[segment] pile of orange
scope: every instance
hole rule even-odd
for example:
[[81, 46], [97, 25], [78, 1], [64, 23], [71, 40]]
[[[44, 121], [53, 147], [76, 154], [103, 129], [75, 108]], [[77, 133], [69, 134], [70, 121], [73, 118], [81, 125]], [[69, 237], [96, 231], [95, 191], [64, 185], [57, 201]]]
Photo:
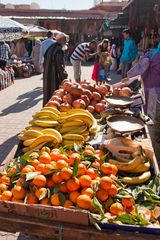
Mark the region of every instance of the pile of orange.
[[[103, 157], [106, 154], [101, 150], [96, 150], [91, 146], [87, 145], [82, 152], [69, 151], [61, 152], [58, 148], [52, 149], [45, 147], [42, 148], [40, 153], [32, 153], [25, 166], [21, 166], [18, 162], [18, 168], [12, 167], [6, 172], [0, 173], [0, 200], [4, 200], [30, 204], [38, 204], [57, 206], [62, 206], [66, 208], [78, 207], [84, 209], [95, 212], [98, 212], [93, 206], [93, 202], [95, 198], [98, 200], [101, 205], [104, 212], [110, 211], [114, 215], [118, 215], [127, 209], [131, 209], [133, 207], [134, 203], [132, 199], [123, 199], [122, 203], [114, 201], [110, 204], [109, 203], [111, 198], [112, 198], [118, 193], [119, 187], [117, 183], [117, 174], [118, 170], [116, 166], [102, 161]], [[93, 157], [93, 161], [89, 162], [83, 159], [84, 155]], [[14, 175], [18, 169], [20, 169], [20, 178], [15, 180]], [[28, 179], [29, 174], [32, 177]]]

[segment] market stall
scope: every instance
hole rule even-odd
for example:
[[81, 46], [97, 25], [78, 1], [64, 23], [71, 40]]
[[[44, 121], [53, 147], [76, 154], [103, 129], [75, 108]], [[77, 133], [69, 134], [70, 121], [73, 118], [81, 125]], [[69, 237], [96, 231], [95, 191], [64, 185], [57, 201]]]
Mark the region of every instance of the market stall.
[[[45, 107], [36, 113], [23, 131], [19, 134], [20, 144], [13, 149], [2, 164], [0, 181], [1, 185], [0, 218], [2, 222], [0, 229], [5, 230], [20, 231], [30, 235], [48, 238], [56, 237], [60, 239], [96, 239], [122, 239], [126, 236], [130, 239], [160, 239], [159, 235], [160, 231], [159, 223], [160, 209], [159, 170], [146, 125], [149, 119], [144, 115], [142, 109], [141, 82], [139, 78], [126, 85], [122, 83], [112, 86], [107, 84], [99, 86], [92, 85], [85, 81], [78, 85], [68, 80], [64, 80], [60, 88], [54, 92], [52, 97]], [[11, 225], [10, 230], [7, 225]]]

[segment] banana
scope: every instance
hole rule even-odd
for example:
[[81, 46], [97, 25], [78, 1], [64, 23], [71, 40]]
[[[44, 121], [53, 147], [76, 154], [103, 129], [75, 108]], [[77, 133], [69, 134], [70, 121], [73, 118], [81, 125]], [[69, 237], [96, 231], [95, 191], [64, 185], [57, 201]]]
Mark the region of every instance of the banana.
[[23, 150], [22, 151], [26, 153], [23, 155], [29, 155], [38, 150], [42, 148], [47, 142], [43, 142], [43, 143], [37, 146], [33, 149], [29, 150], [31, 149], [29, 147], [23, 148]]
[[55, 113], [52, 113], [54, 112], [47, 110], [43, 110], [42, 108], [42, 110], [36, 113], [33, 117], [33, 118], [37, 118], [48, 117], [54, 120], [58, 120], [59, 119], [59, 115]]
[[149, 161], [145, 163], [142, 163], [137, 167], [130, 171], [132, 173], [142, 173], [148, 171], [150, 167], [150, 162]]
[[43, 129], [42, 132], [44, 134], [49, 134], [55, 136], [57, 138], [57, 142], [59, 143], [62, 142], [62, 136], [59, 131], [55, 130], [56, 129], [47, 128], [45, 129]]
[[36, 126], [37, 125], [31, 125], [31, 127], [25, 130], [33, 130], [40, 131], [44, 129], [44, 128]]
[[23, 143], [24, 146], [28, 147], [32, 144], [35, 139], [36, 138], [30, 138], [32, 139], [25, 140]]
[[31, 128], [32, 126], [32, 124], [28, 124], [25, 128], [27, 130]]
[[63, 123], [68, 121], [81, 120], [88, 126], [91, 127], [93, 123], [93, 119], [89, 116], [83, 113], [79, 113], [77, 114], [69, 115], [69, 116], [62, 118], [59, 119], [59, 122]]
[[135, 183], [135, 185], [143, 183], [149, 180], [151, 176], [151, 172], [150, 171], [146, 171], [148, 172], [145, 172], [140, 175], [136, 177], [125, 177], [124, 176], [123, 181], [129, 185], [134, 185]]
[[74, 129], [73, 128], [70, 132], [69, 130], [69, 134], [80, 134], [84, 133], [87, 129], [87, 127], [85, 124], [84, 126], [78, 127]]
[[143, 163], [144, 159], [140, 156], [135, 157], [133, 160], [132, 160], [128, 162], [121, 162], [114, 160], [110, 159], [109, 162], [111, 164], [113, 164], [117, 166], [118, 170], [123, 171], [129, 171], [136, 168], [137, 167], [142, 163]]
[[84, 141], [77, 141], [67, 140], [63, 140], [62, 145], [75, 145], [73, 144], [82, 145], [84, 144]]
[[57, 138], [54, 136], [50, 134], [45, 134], [47, 135], [43, 135], [39, 137], [38, 137], [34, 140], [30, 146], [30, 149], [32, 149], [36, 147], [42, 143], [46, 142], [50, 142], [51, 141], [55, 143], [57, 143]]
[[58, 115], [60, 115], [61, 112], [57, 109], [53, 107], [47, 106], [46, 106], [42, 108], [41, 111], [44, 110], [42, 111], [47, 110], [52, 111], [54, 113]]
[[77, 129], [77, 126], [67, 127], [63, 127], [62, 125], [62, 128], [58, 131], [62, 134], [64, 134], [76, 129]]
[[90, 134], [88, 130], [86, 130], [86, 131], [82, 133], [83, 138], [84, 137], [88, 137]]
[[34, 138], [38, 137], [42, 135], [43, 135], [43, 133], [39, 131], [35, 130], [28, 130], [26, 131], [25, 131], [24, 135], [27, 136]]
[[18, 135], [18, 139], [22, 141], [24, 141], [32, 138], [33, 137], [26, 136], [22, 133], [21, 133]]
[[77, 120], [73, 121], [68, 121], [63, 123], [62, 126], [63, 127], [67, 127], [80, 126], [84, 125], [84, 122], [81, 120]]
[[48, 127], [54, 127], [58, 126], [58, 122], [53, 120], [51, 121], [52, 120], [38, 119], [33, 119], [33, 120], [29, 122], [33, 124], [34, 124], [34, 125], [47, 128]]
[[63, 139], [67, 140], [76, 141], [84, 141], [85, 140], [84, 137], [78, 134], [64, 134], [63, 137]]

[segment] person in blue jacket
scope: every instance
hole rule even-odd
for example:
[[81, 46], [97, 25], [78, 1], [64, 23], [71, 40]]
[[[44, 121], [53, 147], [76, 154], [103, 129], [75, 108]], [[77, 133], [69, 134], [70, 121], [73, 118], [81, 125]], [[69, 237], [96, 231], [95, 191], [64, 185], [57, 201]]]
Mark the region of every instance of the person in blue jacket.
[[123, 32], [124, 42], [124, 46], [120, 60], [121, 62], [122, 78], [128, 77], [127, 76], [127, 72], [131, 69], [132, 65], [132, 61], [133, 63], [137, 56], [137, 48], [135, 40], [131, 38], [131, 34], [129, 29], [125, 29]]

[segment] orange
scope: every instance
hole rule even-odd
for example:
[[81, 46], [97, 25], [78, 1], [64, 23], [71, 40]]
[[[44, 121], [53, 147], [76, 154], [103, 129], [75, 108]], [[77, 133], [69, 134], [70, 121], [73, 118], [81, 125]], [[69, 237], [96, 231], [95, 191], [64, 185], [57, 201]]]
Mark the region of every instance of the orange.
[[95, 150], [96, 155], [98, 155], [100, 157], [104, 156], [105, 154], [102, 150], [98, 149], [99, 150]]
[[58, 160], [56, 165], [58, 169], [61, 169], [65, 167], [68, 167], [68, 163], [64, 160]]
[[80, 193], [78, 191], [74, 191], [69, 194], [69, 199], [75, 204], [76, 204], [78, 196], [80, 196]]
[[79, 160], [78, 161], [79, 164], [81, 160], [81, 155], [78, 153], [72, 153], [69, 158], [69, 162], [72, 166], [74, 164], [75, 160]]
[[45, 152], [44, 151], [40, 157], [39, 156], [39, 161], [40, 163], [49, 164], [51, 161], [51, 157], [49, 153]]
[[63, 180], [69, 180], [71, 177], [73, 173], [73, 171], [69, 168], [65, 167], [61, 169], [61, 173], [60, 174]]
[[111, 164], [112, 169], [112, 173], [110, 174], [117, 175], [118, 171], [118, 169], [116, 165]]
[[43, 163], [39, 163], [37, 167], [36, 166], [36, 171], [43, 173], [44, 173], [45, 169], [44, 171], [45, 167], [45, 164]]
[[68, 200], [66, 200], [64, 204], [64, 208], [69, 208], [73, 206], [73, 205], [72, 201]]
[[64, 161], [69, 162], [69, 160], [67, 156], [63, 154], [60, 154], [59, 152], [58, 156], [57, 161], [60, 160], [66, 160]]
[[103, 202], [107, 200], [108, 198], [108, 194], [105, 190], [101, 189], [99, 190], [98, 190], [96, 194], [98, 199]]
[[53, 173], [52, 177], [52, 181], [57, 184], [62, 182], [63, 180], [60, 174], [60, 172], [56, 173]]
[[28, 184], [25, 179], [21, 178], [20, 177], [16, 183], [16, 186], [21, 186], [25, 188], [29, 185]]
[[74, 178], [68, 180], [67, 183], [67, 187], [70, 192], [75, 191], [77, 191], [79, 189], [80, 185], [78, 178], [74, 177]]
[[69, 192], [68, 191], [66, 183], [64, 183], [64, 182], [60, 184], [59, 187], [59, 191], [65, 193]]
[[55, 184], [53, 180], [52, 181], [52, 177], [51, 177], [49, 178], [48, 178], [46, 183], [46, 187], [49, 187], [50, 188], [55, 186]]
[[54, 206], [60, 206], [61, 205], [58, 194], [56, 193], [52, 195], [51, 198], [51, 204]]
[[43, 175], [38, 175], [36, 176], [35, 176], [33, 180], [33, 184], [37, 187], [44, 187], [46, 185], [46, 181], [47, 181], [45, 176]]
[[100, 187], [105, 190], [108, 191], [106, 190], [110, 189], [113, 181], [110, 177], [106, 176], [105, 176], [101, 178], [100, 181]]
[[87, 169], [85, 165], [81, 163], [78, 165], [78, 175], [82, 175], [86, 174]]
[[100, 163], [97, 161], [96, 161], [92, 163], [92, 167], [93, 167], [97, 169], [101, 168], [100, 167]]
[[110, 207], [110, 209], [109, 209], [112, 214], [117, 216], [122, 214], [123, 212], [123, 207], [121, 203], [115, 202], [117, 203], [113, 203]]
[[93, 151], [89, 149], [85, 149], [83, 152], [83, 154], [92, 155], [94, 155]]
[[82, 196], [84, 194], [90, 196], [91, 198], [94, 194], [94, 192], [92, 188], [83, 188], [81, 192]]
[[108, 191], [109, 196], [115, 196], [116, 195], [118, 191], [116, 186], [115, 186], [113, 183]]
[[86, 175], [88, 175], [92, 178], [90, 179], [95, 179], [97, 176], [97, 174], [93, 168], [89, 168], [88, 170], [87, 168]]
[[16, 199], [20, 199], [20, 200], [24, 199], [25, 195], [26, 195], [26, 191], [24, 187], [20, 186], [14, 186], [16, 187], [12, 188], [11, 192], [12, 192], [14, 198]]
[[2, 193], [1, 200], [5, 200], [10, 201], [12, 198], [12, 192], [8, 190], [6, 191], [5, 191]]
[[32, 166], [33, 165], [36, 169], [39, 164], [40, 163], [39, 160], [35, 159], [34, 158], [31, 162]]
[[42, 154], [44, 152], [50, 153], [51, 151], [49, 147], [45, 146], [44, 147], [43, 146], [41, 150]]
[[107, 163], [103, 163], [101, 166], [101, 169], [102, 173], [107, 175], [112, 173], [112, 168], [111, 164]]
[[0, 183], [0, 192], [6, 191], [8, 187], [7, 186], [6, 184], [2, 183]]
[[40, 204], [45, 205], [51, 206], [49, 205], [51, 205], [48, 198], [44, 198], [40, 201]]
[[94, 179], [93, 181], [92, 179], [91, 186], [93, 187], [97, 185], [99, 185], [99, 179]]
[[90, 209], [92, 204], [92, 202], [91, 198], [87, 195], [80, 195], [77, 199], [77, 204], [80, 208], [85, 209]]
[[57, 165], [55, 161], [51, 161], [50, 163], [53, 167], [53, 169], [57, 169]]
[[90, 187], [91, 185], [92, 180], [90, 176], [87, 175], [83, 175], [79, 177], [79, 181], [81, 186], [84, 187]]
[[128, 207], [129, 208], [133, 206], [134, 205], [134, 201], [133, 198], [123, 198], [122, 200], [122, 204], [124, 207]]
[[45, 164], [43, 172], [44, 175], [48, 174], [53, 170], [53, 166], [50, 164]]
[[47, 189], [45, 188], [40, 188], [35, 191], [35, 195], [39, 200], [41, 197], [41, 200], [47, 196]]
[[25, 202], [21, 199], [16, 199], [13, 197], [11, 201], [14, 202], [19, 203], [23, 203]]
[[29, 204], [37, 204], [38, 203], [38, 199], [36, 197], [33, 193], [28, 193], [27, 199], [26, 203]]
[[11, 181], [10, 178], [4, 175], [1, 177], [1, 182], [7, 185], [10, 185]]
[[58, 159], [59, 154], [59, 150], [57, 148], [56, 150], [52, 150], [50, 154], [51, 160], [52, 161], [57, 161]]
[[84, 147], [86, 148], [83, 150], [89, 150], [93, 152], [94, 154], [95, 152], [95, 150], [92, 146], [88, 145]]
[[[34, 170], [29, 166], [31, 165], [28, 165], [24, 167], [21, 172], [24, 174], [28, 173], [29, 172], [34, 172]], [[33, 166], [32, 165], [32, 167], [33, 167]]]
[[17, 171], [16, 167], [12, 167], [12, 169], [11, 167], [7, 173], [7, 175], [11, 175], [15, 173]]

